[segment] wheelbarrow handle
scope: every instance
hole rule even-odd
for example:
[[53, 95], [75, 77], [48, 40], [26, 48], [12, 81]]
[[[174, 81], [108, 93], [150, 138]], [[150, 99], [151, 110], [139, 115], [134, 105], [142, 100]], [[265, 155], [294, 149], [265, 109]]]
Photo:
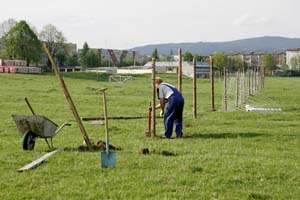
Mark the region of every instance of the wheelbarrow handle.
[[59, 133], [65, 126], [71, 126], [71, 124], [69, 123], [65, 123], [63, 124], [55, 131], [55, 135]]

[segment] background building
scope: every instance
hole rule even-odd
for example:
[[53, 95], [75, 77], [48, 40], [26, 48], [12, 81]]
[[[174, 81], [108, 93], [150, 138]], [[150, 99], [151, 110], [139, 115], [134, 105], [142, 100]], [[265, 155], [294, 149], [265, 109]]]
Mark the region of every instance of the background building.
[[254, 67], [254, 68], [259, 67], [263, 65], [263, 56], [267, 54], [271, 54], [273, 57], [278, 68], [281, 67], [282, 64], [286, 63], [286, 52], [272, 52], [270, 53], [266, 52], [262, 53], [258, 52], [241, 52], [239, 53], [228, 54], [227, 53], [228, 57], [233, 59], [239, 57], [247, 64], [247, 66], [251, 68]]
[[288, 65], [289, 69], [293, 69], [293, 68], [292, 64], [293, 65], [291, 61], [294, 57], [295, 58], [299, 60], [300, 60], [300, 48], [295, 48], [297, 49], [288, 49], [286, 53], [286, 64]]
[[[149, 59], [145, 56], [139, 54], [135, 51], [120, 50], [110, 49], [104, 49], [90, 48], [90, 49], [98, 54], [100, 58], [100, 66], [105, 67], [113, 67], [132, 66], [141, 65], [145, 64], [148, 60]], [[79, 56], [82, 50], [82, 49], [78, 49], [78, 54]]]

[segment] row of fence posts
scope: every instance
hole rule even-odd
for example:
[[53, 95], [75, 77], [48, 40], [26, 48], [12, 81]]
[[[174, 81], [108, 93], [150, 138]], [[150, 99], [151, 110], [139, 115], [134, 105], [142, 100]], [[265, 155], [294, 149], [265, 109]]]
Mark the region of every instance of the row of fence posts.
[[265, 87], [265, 72], [264, 67], [257, 67], [239, 70], [235, 72], [230, 72], [224, 67], [223, 72], [217, 71], [219, 72], [214, 72], [214, 66], [213, 68], [214, 63], [212, 57], [210, 60], [210, 66], [211, 66], [210, 70], [211, 92], [211, 111], [216, 111], [215, 106], [215, 90], [214, 92], [215, 77], [218, 76], [220, 82], [223, 78], [223, 109], [225, 112], [233, 110], [239, 108], [246, 103], [250, 96], [254, 96], [257, 92]]
[[253, 96], [260, 90], [264, 87], [264, 83], [263, 78], [261, 71], [259, 68], [255, 68], [246, 70], [241, 70], [234, 72], [229, 72], [224, 68], [223, 74], [224, 88], [223, 93], [224, 91], [223, 98], [223, 108], [225, 112], [227, 111], [231, 111], [237, 108], [240, 108], [240, 106], [245, 104], [247, 100], [250, 96]]
[[[264, 67], [259, 67], [245, 70], [245, 69], [235, 72], [229, 72], [224, 68], [223, 74], [224, 86], [224, 99], [223, 97], [224, 105], [224, 111], [228, 111], [228, 108], [234, 107], [227, 103], [232, 101], [228, 101], [229, 94], [235, 97], [233, 103], [235, 108], [239, 107], [246, 102], [249, 97], [255, 95], [258, 90], [264, 88], [264, 80], [265, 76]], [[156, 135], [156, 122], [155, 118], [156, 114], [155, 110], [156, 102], [156, 90], [155, 86], [156, 72], [156, 58], [152, 58], [152, 101], [151, 105], [152, 109], [151, 124], [151, 136], [153, 139]], [[195, 56], [193, 59], [193, 83], [192, 81], [193, 89], [193, 118], [196, 119], [197, 117], [197, 62]], [[211, 98], [211, 110], [212, 112], [216, 111], [215, 104], [215, 81], [214, 62], [212, 57], [210, 57], [210, 66]], [[177, 75], [178, 73], [178, 89], [182, 94], [182, 51], [179, 47], [178, 52], [179, 58]], [[221, 81], [221, 72], [219, 72], [219, 78]], [[227, 83], [229, 79], [230, 84]], [[228, 88], [228, 85], [231, 86]]]

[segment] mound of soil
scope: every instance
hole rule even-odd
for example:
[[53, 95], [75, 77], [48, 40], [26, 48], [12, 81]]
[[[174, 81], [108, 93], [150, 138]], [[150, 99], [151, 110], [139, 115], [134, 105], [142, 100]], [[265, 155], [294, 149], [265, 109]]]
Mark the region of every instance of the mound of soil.
[[177, 154], [172, 152], [163, 150], [161, 151], [154, 150], [150, 151], [148, 148], [144, 148], [140, 150], [140, 154], [146, 155], [155, 154], [165, 156], [176, 156]]
[[[101, 141], [96, 142], [98, 143], [92, 145], [92, 151], [102, 151], [106, 150], [106, 144], [105, 142], [100, 140]], [[78, 147], [78, 150], [83, 152], [90, 151], [86, 145], [82, 145]], [[109, 146], [110, 151], [111, 150], [120, 151], [121, 149], [121, 147], [112, 145], [111, 143]]]

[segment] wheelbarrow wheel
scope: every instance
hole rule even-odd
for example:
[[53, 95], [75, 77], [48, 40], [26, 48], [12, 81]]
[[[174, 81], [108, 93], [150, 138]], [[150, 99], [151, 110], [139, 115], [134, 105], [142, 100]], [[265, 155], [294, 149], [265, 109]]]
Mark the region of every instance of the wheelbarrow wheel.
[[26, 150], [33, 150], [35, 146], [35, 140], [34, 140], [36, 136], [32, 131], [27, 131], [23, 136], [22, 145], [23, 143], [23, 149]]

